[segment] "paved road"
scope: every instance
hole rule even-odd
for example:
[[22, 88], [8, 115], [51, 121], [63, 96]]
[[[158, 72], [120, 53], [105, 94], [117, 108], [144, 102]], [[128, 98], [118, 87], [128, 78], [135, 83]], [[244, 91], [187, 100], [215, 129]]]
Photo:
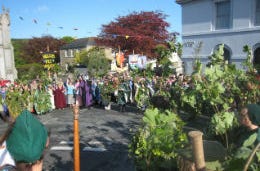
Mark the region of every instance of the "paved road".
[[[128, 106], [127, 105], [126, 112], [120, 113], [116, 105], [112, 105], [112, 110], [108, 111], [101, 108], [81, 109], [80, 112], [79, 122], [80, 148], [80, 153], [81, 171], [131, 171], [135, 170], [133, 162], [128, 156], [128, 145], [133, 134], [131, 130], [136, 130], [143, 115], [138, 113], [135, 108]], [[67, 108], [63, 110], [57, 110], [37, 117], [42, 121], [51, 132], [50, 146], [46, 153], [44, 161], [44, 171], [69, 171], [73, 170], [73, 116], [72, 109]], [[6, 124], [0, 124], [0, 133], [2, 133], [6, 126]]]

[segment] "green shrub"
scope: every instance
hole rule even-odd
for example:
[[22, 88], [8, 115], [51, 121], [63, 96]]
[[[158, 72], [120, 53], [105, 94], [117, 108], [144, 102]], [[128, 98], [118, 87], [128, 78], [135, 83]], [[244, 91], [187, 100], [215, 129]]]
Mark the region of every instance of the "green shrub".
[[132, 141], [129, 147], [130, 154], [134, 159], [138, 171], [139, 170], [149, 170], [149, 171], [162, 169], [167, 170], [173, 170], [177, 168], [177, 163], [176, 165], [177, 157], [177, 151], [183, 148], [187, 140], [186, 134], [183, 133], [182, 129], [184, 122], [174, 113], [169, 112], [168, 110], [164, 111], [160, 111], [156, 108], [152, 109], [147, 109], [144, 114], [143, 121], [143, 125], [136, 133], [133, 137]]
[[34, 79], [44, 71], [43, 65], [38, 63], [30, 63], [32, 64], [27, 64], [18, 66], [16, 67], [18, 72], [18, 76], [19, 80], [30, 80]]

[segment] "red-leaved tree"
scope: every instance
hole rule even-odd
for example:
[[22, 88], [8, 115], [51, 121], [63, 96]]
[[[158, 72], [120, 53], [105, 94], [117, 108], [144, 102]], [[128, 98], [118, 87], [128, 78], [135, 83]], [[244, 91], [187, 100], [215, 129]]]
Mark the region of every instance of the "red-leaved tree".
[[167, 30], [170, 24], [165, 21], [166, 15], [160, 12], [134, 12], [126, 16], [118, 17], [115, 22], [114, 20], [107, 25], [102, 25], [101, 33], [100, 33], [99, 37], [96, 42], [100, 45], [104, 45], [119, 50], [126, 51], [126, 54], [129, 54], [133, 52], [145, 55], [151, 58], [156, 58], [156, 55], [154, 51], [156, 45], [161, 44], [165, 44], [168, 38], [169, 34]]
[[24, 46], [21, 51], [21, 56], [26, 62], [27, 63], [41, 63], [42, 61], [42, 53], [51, 52], [51, 53], [55, 53], [57, 58], [59, 59], [58, 54], [59, 56], [59, 48], [66, 43], [62, 40], [57, 39], [50, 36], [45, 36], [39, 38], [35, 37], [29, 40]]

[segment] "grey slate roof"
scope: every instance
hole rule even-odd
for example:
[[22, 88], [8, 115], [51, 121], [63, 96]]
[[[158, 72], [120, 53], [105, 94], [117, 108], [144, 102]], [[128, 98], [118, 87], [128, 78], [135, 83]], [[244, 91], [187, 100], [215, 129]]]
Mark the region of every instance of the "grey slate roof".
[[194, 0], [176, 0], [176, 3], [181, 4], [187, 3], [192, 1], [196, 1]]
[[89, 37], [91, 38], [83, 38], [77, 39], [71, 43], [63, 45], [60, 49], [60, 50], [71, 49], [76, 49], [85, 48], [86, 46], [95, 45], [95, 38], [93, 37]]

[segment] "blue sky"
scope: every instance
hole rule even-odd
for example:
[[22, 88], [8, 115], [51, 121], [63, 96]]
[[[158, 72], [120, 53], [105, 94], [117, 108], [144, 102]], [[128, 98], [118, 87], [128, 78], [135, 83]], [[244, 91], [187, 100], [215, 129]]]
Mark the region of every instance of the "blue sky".
[[120, 16], [125, 16], [133, 12], [148, 11], [160, 11], [166, 15], [167, 15], [166, 21], [171, 25], [168, 30], [170, 32], [177, 32], [181, 33], [181, 9], [180, 5], [176, 4], [174, 0], [0, 0], [2, 6], [10, 10], [11, 27], [11, 38], [24, 38], [41, 37], [45, 35], [50, 35], [56, 38], [60, 38], [64, 36], [71, 36], [77, 38], [96, 36], [100, 33], [100, 29], [103, 24], [107, 24], [113, 21]]

